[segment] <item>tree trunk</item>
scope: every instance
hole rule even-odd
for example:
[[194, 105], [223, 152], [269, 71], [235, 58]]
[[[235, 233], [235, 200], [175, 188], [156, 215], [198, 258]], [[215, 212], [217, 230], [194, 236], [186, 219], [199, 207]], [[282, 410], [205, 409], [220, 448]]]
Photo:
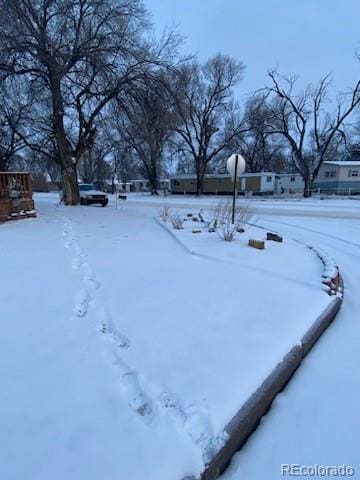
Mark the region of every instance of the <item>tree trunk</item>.
[[62, 171], [62, 180], [63, 196], [63, 200], [65, 205], [78, 205], [80, 202], [80, 198], [76, 201], [76, 194], [79, 198], [79, 192], [78, 179], [77, 175], [76, 166], [74, 166]]
[[311, 177], [305, 177], [304, 182], [304, 195], [303, 193], [304, 198], [309, 198], [312, 196], [313, 182], [313, 178]]
[[63, 118], [64, 114], [63, 102], [61, 90], [60, 77], [55, 73], [51, 71], [50, 78], [50, 85], [52, 97], [53, 115], [53, 124], [57, 148], [59, 162], [61, 166], [63, 193], [63, 200], [65, 205], [78, 205], [80, 202], [80, 198], [77, 175], [76, 164], [73, 162], [71, 153], [64, 126]]
[[151, 191], [151, 195], [158, 195], [158, 191], [157, 190], [158, 186], [158, 182], [156, 164], [152, 159], [149, 171], [149, 179]]
[[205, 166], [204, 162], [200, 160], [198, 163], [197, 168], [196, 174], [197, 176], [197, 182], [196, 195], [198, 196], [202, 195], [204, 190], [205, 172]]
[[0, 171], [4, 172], [8, 171], [8, 167], [7, 163], [5, 159], [1, 154], [0, 152]]

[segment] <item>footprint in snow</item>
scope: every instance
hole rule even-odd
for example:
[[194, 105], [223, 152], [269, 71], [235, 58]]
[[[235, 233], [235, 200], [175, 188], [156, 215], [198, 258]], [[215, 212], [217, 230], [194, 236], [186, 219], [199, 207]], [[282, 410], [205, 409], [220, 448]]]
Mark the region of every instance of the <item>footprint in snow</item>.
[[76, 304], [73, 311], [76, 316], [81, 317], [85, 316], [88, 310], [88, 306], [90, 301], [90, 296], [87, 290], [83, 289], [78, 292], [78, 293], [76, 297]]
[[199, 407], [194, 405], [189, 407], [185, 411], [186, 419], [184, 427], [185, 429], [196, 444], [203, 448], [204, 452], [210, 449], [212, 445], [213, 437], [214, 439], [212, 423], [209, 414], [203, 410]]
[[83, 263], [82, 265], [85, 285], [86, 284], [89, 288], [94, 288], [92, 289], [96, 290], [100, 287], [100, 283], [95, 279], [93, 272], [91, 268], [87, 263]]
[[150, 401], [141, 389], [138, 378], [138, 374], [135, 372], [128, 372], [122, 376], [121, 380], [121, 384], [122, 388], [128, 399], [129, 406], [137, 413], [143, 417], [151, 415], [152, 411], [152, 407]]
[[130, 347], [130, 343], [129, 339], [116, 328], [110, 313], [103, 308], [99, 309], [97, 314], [100, 325], [100, 332], [103, 334], [108, 336], [116, 345], [116, 346], [124, 349], [128, 349]]
[[162, 409], [171, 415], [179, 424], [184, 425], [186, 419], [186, 415], [181, 403], [181, 399], [169, 391], [165, 390], [159, 395], [158, 400]]
[[83, 251], [81, 247], [80, 247], [78, 243], [73, 243], [73, 247], [76, 255], [80, 257], [81, 256], [83, 255]]
[[81, 268], [82, 262], [80, 258], [79, 257], [75, 257], [72, 261], [72, 268], [77, 271], [78, 270]]

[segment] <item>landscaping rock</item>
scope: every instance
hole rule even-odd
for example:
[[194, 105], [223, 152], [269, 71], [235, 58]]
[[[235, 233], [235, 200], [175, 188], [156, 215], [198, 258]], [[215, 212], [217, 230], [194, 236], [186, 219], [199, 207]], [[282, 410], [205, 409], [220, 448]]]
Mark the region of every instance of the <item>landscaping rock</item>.
[[215, 233], [216, 231], [217, 230], [213, 227], [209, 227], [208, 232], [211, 233]]
[[193, 217], [193, 214], [191, 213], [187, 213], [187, 217]]
[[196, 229], [196, 228], [192, 230], [192, 233], [200, 233], [203, 231], [200, 229]]
[[283, 237], [277, 234], [268, 232], [267, 235], [267, 240], [273, 241], [281, 243], [283, 242]]
[[261, 250], [265, 249], [265, 242], [260, 240], [249, 239], [248, 245], [254, 248]]
[[245, 229], [241, 227], [237, 227], [236, 230], [238, 233], [244, 233], [245, 231]]
[[196, 217], [192, 217], [192, 221], [197, 222], [200, 220]]

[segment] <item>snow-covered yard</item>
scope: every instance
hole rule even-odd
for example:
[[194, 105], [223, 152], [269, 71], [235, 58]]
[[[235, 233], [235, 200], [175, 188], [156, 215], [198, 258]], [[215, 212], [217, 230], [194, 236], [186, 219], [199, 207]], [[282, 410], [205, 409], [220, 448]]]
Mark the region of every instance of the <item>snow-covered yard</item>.
[[[8, 480], [76, 479], [179, 480], [184, 476], [198, 474], [224, 440], [224, 427], [292, 346], [296, 344], [331, 299], [321, 287], [322, 264], [315, 254], [289, 237], [283, 243], [267, 242], [265, 251], [259, 251], [247, 246], [248, 238], [264, 236], [264, 231], [251, 226], [232, 243], [222, 242], [216, 234], [190, 232], [195, 222], [186, 222], [186, 229], [175, 234], [192, 253], [187, 252], [155, 219], [162, 201], [132, 199], [115, 210], [113, 201], [107, 209], [94, 207], [58, 208], [56, 195], [40, 195], [36, 198], [39, 218], [0, 225], [0, 277], [3, 326], [0, 341], [0, 373], [1, 383], [0, 412], [1, 478]], [[280, 226], [269, 221], [270, 229], [283, 230]], [[193, 212], [197, 212], [196, 204], [190, 201]]]
[[360, 479], [360, 417], [359, 413], [360, 397], [360, 298], [359, 294], [360, 272], [360, 225], [356, 217], [352, 220], [342, 219], [340, 214], [336, 220], [327, 218], [265, 217], [261, 219], [262, 224], [281, 231], [287, 235], [320, 245], [337, 261], [342, 272], [345, 284], [345, 293], [343, 305], [336, 319], [323, 335], [286, 388], [276, 399], [271, 409], [240, 453], [235, 456], [230, 468], [220, 480], [257, 480], [261, 479], [278, 480], [284, 477], [281, 472], [281, 464], [315, 465], [328, 466], [346, 465], [352, 467], [354, 479]]

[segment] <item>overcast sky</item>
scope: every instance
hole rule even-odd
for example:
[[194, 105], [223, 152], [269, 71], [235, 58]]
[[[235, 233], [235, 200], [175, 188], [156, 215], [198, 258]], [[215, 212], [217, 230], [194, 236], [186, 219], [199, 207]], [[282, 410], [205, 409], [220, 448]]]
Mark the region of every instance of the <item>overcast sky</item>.
[[246, 75], [240, 87], [240, 93], [245, 93], [262, 87], [266, 80], [266, 68], [277, 66], [282, 74], [299, 74], [302, 83], [315, 82], [325, 73], [332, 72], [335, 77], [334, 86], [335, 90], [343, 90], [351, 86], [360, 75], [360, 65], [355, 58], [355, 50], [360, 48], [360, 0], [144, 0], [147, 7], [153, 14], [153, 22], [160, 31], [167, 25], [178, 24], [180, 32], [186, 37], [185, 50], [198, 53], [199, 59], [203, 60], [220, 51], [240, 59], [247, 65]]

